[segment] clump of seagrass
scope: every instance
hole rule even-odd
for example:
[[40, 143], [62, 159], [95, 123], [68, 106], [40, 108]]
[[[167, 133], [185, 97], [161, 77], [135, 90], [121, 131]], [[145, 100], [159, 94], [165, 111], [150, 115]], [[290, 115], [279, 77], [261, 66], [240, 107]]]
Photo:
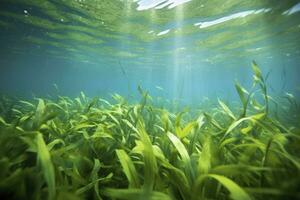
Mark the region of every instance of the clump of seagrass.
[[300, 157], [299, 112], [293, 112], [291, 120], [280, 120], [285, 117], [277, 117], [284, 113], [286, 117], [290, 111], [299, 111], [295, 98], [288, 100], [295, 102], [287, 105], [288, 111], [269, 105], [276, 100], [268, 96], [266, 83], [258, 66], [253, 61], [254, 79], [252, 88], [248, 91], [238, 83], [235, 84], [242, 106], [236, 110], [219, 99], [218, 106], [210, 108], [210, 112], [199, 112], [196, 117], [185, 111], [174, 114], [165, 109], [153, 106], [149, 95], [139, 88], [142, 98], [139, 104], [128, 104], [124, 98], [114, 94], [115, 104], [99, 98], [89, 99], [82, 92], [79, 98], [71, 99], [60, 95], [57, 100], [39, 99], [31, 102], [6, 98], [1, 99], [0, 136], [0, 197], [8, 199], [133, 199], [176, 199], [180, 200], [207, 199], [232, 199], [237, 200], [260, 199], [293, 199], [300, 198]]

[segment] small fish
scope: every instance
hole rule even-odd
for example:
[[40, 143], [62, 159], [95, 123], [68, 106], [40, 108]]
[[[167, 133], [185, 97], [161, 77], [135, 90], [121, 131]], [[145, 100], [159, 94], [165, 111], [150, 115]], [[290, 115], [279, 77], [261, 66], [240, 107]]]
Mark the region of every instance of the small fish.
[[164, 89], [163, 88], [159, 86], [155, 86], [156, 89], [163, 91]]
[[56, 90], [58, 91], [59, 89], [58, 90], [58, 86], [55, 82], [53, 85]]
[[122, 65], [120, 61], [118, 61], [119, 63], [119, 65], [121, 69], [123, 75], [126, 76], [126, 72]]
[[286, 96], [293, 99], [294, 98], [295, 98], [293, 94], [286, 92]]
[[282, 91], [285, 89], [287, 81], [286, 77], [287, 77], [286, 71], [286, 67], [284, 66], [282, 69], [281, 78], [282, 83], [283, 83], [281, 88], [281, 92]]

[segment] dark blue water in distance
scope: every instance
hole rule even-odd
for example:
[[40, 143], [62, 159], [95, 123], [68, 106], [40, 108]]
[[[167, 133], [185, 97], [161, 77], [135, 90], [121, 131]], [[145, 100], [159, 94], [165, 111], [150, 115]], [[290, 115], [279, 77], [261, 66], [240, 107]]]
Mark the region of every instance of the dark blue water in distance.
[[[265, 76], [269, 73], [267, 81], [269, 95], [282, 96], [288, 93], [300, 98], [300, 1], [246, 1], [232, 0], [222, 4], [218, 1], [202, 1], [196, 0], [186, 1], [174, 0], [164, 7], [165, 1], [144, 0], [138, 1], [99, 0], [87, 1], [40, 1], [2, 0], [0, 4], [0, 93], [9, 95], [29, 98], [38, 96], [43, 97], [57, 93], [72, 97], [78, 96], [82, 90], [89, 97], [98, 96], [109, 99], [112, 94], [117, 93], [131, 100], [139, 100], [138, 85], [149, 92], [152, 97], [160, 97], [164, 99], [175, 99], [187, 105], [194, 105], [206, 98], [211, 99], [237, 100], [238, 96], [233, 83], [238, 80], [245, 88], [250, 88], [253, 81], [251, 63], [255, 59]], [[58, 85], [59, 92], [53, 85]]]

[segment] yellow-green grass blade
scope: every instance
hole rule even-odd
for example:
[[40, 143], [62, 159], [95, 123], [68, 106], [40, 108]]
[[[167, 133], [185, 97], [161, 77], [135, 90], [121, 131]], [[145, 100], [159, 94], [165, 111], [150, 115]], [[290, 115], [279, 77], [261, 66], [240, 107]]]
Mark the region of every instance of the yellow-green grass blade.
[[251, 198], [249, 194], [242, 188], [236, 183], [230, 179], [224, 176], [215, 174], [209, 174], [201, 176], [196, 180], [196, 182], [194, 188], [194, 199], [198, 199], [199, 192], [200, 190], [201, 192], [201, 187], [205, 187], [205, 185], [203, 186], [204, 183], [207, 178], [212, 178], [216, 180], [224, 186], [230, 193], [230, 195], [231, 199], [236, 200], [251, 200]]
[[43, 138], [43, 136], [41, 133], [37, 133], [36, 138], [37, 149], [38, 159], [40, 165], [45, 179], [48, 187], [48, 199], [53, 200], [51, 199], [55, 199], [56, 194], [56, 190], [55, 175], [54, 169], [50, 154]]
[[134, 165], [134, 164], [131, 159], [125, 151], [121, 149], [118, 149], [117, 151], [116, 149], [116, 153], [122, 166], [124, 172], [128, 180], [129, 184], [129, 188], [138, 188], [140, 187], [140, 183], [139, 179], [138, 174]]

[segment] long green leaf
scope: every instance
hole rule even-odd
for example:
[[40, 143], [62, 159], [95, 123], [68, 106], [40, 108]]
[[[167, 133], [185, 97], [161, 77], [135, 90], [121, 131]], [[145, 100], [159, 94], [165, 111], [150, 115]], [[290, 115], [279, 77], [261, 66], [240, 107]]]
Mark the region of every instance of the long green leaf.
[[103, 193], [107, 196], [114, 198], [128, 200], [171, 200], [171, 199], [168, 195], [161, 192], [158, 192], [154, 191], [149, 193], [145, 193], [145, 191], [141, 189], [116, 189], [106, 188]]
[[144, 160], [144, 171], [145, 175], [144, 184], [144, 189], [148, 191], [152, 191], [158, 171], [157, 162], [155, 157], [154, 152], [151, 141], [149, 137], [149, 136], [145, 130], [144, 124], [140, 121], [138, 123], [138, 132], [140, 139], [144, 146], [143, 152]]
[[51, 200], [55, 198], [56, 193], [55, 174], [53, 164], [51, 160], [51, 157], [47, 147], [44, 141], [43, 136], [41, 133], [37, 133], [36, 138], [37, 150], [38, 156], [38, 160], [41, 166], [44, 177], [48, 186], [48, 199], [50, 199]]
[[129, 182], [129, 188], [139, 188], [140, 186], [140, 184], [138, 174], [134, 165], [134, 164], [131, 159], [125, 151], [121, 149], [117, 150], [116, 149], [116, 153], [122, 166], [124, 172]]
[[236, 200], [251, 200], [251, 198], [247, 192], [243, 189], [236, 183], [230, 179], [224, 176], [213, 174], [208, 174], [206, 175], [200, 176], [197, 180], [194, 189], [195, 193], [194, 194], [194, 199], [197, 199], [197, 195], [199, 195], [200, 186], [202, 186], [203, 182], [208, 178], [212, 178], [216, 180], [224, 186], [230, 193], [230, 195], [231, 199]]

